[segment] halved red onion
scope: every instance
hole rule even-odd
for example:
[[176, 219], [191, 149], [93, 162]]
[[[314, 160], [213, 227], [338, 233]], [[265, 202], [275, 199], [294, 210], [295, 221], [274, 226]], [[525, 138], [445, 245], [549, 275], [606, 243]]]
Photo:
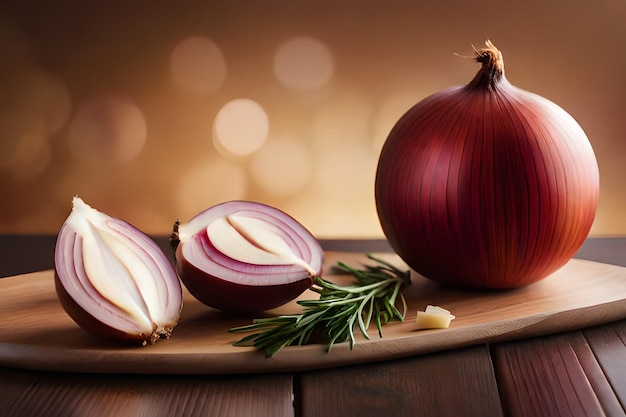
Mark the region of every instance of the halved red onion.
[[176, 223], [172, 239], [176, 247], [176, 266], [182, 281], [193, 296], [208, 306], [229, 312], [256, 313], [277, 307], [294, 299], [312, 285], [314, 277], [322, 273], [323, 251], [319, 243], [309, 231], [293, 218], [279, 209], [260, 203], [245, 201], [231, 201], [214, 206], [199, 214], [185, 224]]
[[79, 197], [74, 197], [72, 211], [59, 232], [55, 250], [55, 288], [61, 304], [70, 317], [81, 327], [91, 333], [111, 339], [139, 342], [143, 344], [154, 343], [160, 338], [169, 337], [179, 318], [182, 307], [182, 287], [173, 265], [156, 243], [146, 235], [128, 223], [100, 212], [86, 204]]

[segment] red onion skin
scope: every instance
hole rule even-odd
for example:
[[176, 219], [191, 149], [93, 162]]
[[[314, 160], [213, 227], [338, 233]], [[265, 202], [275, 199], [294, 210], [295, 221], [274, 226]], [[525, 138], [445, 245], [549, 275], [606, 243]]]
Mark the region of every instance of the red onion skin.
[[384, 232], [394, 250], [415, 271], [436, 281], [454, 286], [493, 289], [525, 286], [544, 278], [565, 264], [577, 251], [588, 235], [594, 220], [599, 196], [599, 172], [593, 149], [581, 128], [565, 111], [552, 102], [512, 86], [504, 77], [503, 67], [494, 68], [480, 59], [477, 50], [477, 59], [484, 66], [468, 86], [451, 88], [428, 97], [411, 108], [394, 126], [381, 152], [376, 178], [375, 193], [378, 215]]
[[[55, 271], [55, 288], [57, 296], [61, 305], [70, 318], [81, 328], [87, 332], [101, 339], [118, 343], [133, 345], [142, 344], [150, 339], [150, 335], [146, 334], [134, 334], [123, 332], [107, 325], [88, 313], [76, 303], [72, 297], [67, 292], [61, 282]], [[172, 322], [171, 326], [172, 328], [177, 324]]]
[[182, 254], [182, 244], [177, 249], [177, 271], [185, 286], [196, 299], [206, 305], [228, 313], [247, 314], [255, 314], [281, 306], [296, 298], [311, 286], [314, 281], [309, 277], [287, 284], [267, 286], [256, 286], [237, 284], [208, 274], [186, 260]]

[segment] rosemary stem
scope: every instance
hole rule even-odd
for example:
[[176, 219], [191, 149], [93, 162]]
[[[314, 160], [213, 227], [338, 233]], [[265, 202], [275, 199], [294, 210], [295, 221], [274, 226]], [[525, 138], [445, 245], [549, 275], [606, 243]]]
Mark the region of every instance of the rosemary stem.
[[[402, 271], [389, 263], [376, 258], [368, 254], [368, 258], [377, 263], [364, 269], [357, 269], [340, 262], [338, 266], [354, 276], [357, 280], [355, 284], [344, 286], [336, 284], [316, 276], [311, 290], [320, 295], [318, 300], [301, 300], [296, 302], [303, 307], [303, 313], [256, 319], [251, 324], [230, 329], [230, 332], [255, 332], [233, 343], [236, 346], [250, 346], [263, 351], [266, 357], [270, 357], [286, 346], [307, 344], [315, 331], [321, 331], [322, 336], [328, 340], [328, 352], [335, 344], [347, 341], [351, 350], [356, 343], [355, 330], [356, 325], [364, 338], [369, 339], [368, 329], [373, 319], [376, 323], [379, 337], [383, 337], [381, 326], [392, 320], [402, 321], [406, 313], [406, 301], [401, 291], [404, 286], [410, 283], [409, 271]], [[396, 306], [399, 298], [402, 305], [402, 311]]]

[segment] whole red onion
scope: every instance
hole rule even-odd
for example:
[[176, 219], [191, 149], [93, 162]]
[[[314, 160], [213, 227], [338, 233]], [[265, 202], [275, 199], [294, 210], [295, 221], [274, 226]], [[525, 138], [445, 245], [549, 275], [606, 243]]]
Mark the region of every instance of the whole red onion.
[[513, 86], [505, 79], [502, 53], [488, 40], [485, 48], [475, 52], [475, 60], [483, 66], [468, 85], [448, 89], [429, 96], [408, 110], [393, 127], [381, 153], [376, 176], [375, 193], [378, 215], [384, 232], [394, 250], [415, 271], [436, 281], [457, 286], [481, 288], [514, 288], [538, 281], [564, 265], [576, 252], [588, 235], [595, 217], [599, 194], [599, 171], [593, 150], [582, 128], [567, 112], [551, 101]]

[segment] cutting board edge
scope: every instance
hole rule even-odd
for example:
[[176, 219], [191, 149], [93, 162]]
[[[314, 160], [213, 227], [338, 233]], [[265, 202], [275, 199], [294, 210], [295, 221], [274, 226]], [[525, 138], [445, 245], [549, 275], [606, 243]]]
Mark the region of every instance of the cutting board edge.
[[[93, 354], [86, 349], [65, 349], [0, 342], [0, 366], [28, 370], [57, 372], [119, 374], [198, 374], [211, 375], [298, 372], [391, 360], [436, 353], [486, 343], [502, 343], [559, 333], [574, 331], [626, 319], [626, 300], [622, 299], [590, 307], [580, 308], [554, 313], [542, 313], [520, 319], [511, 327], [511, 321], [499, 321], [479, 324], [459, 329], [431, 330], [428, 338], [411, 336], [390, 340], [380, 339], [358, 342], [351, 351], [347, 343], [337, 344], [329, 354], [324, 345], [294, 346], [280, 352], [272, 358], [264, 358], [262, 353], [249, 348], [245, 351], [214, 354], [193, 353], [178, 355], [150, 354], [146, 355], [138, 352], [121, 356], [116, 360], [113, 352], [109, 361], [93, 360]], [[228, 366], [227, 356], [233, 355], [245, 360], [234, 368]], [[57, 361], [43, 360], [41, 355], [44, 350], [48, 356], [57, 356]], [[309, 361], [301, 362], [303, 351], [307, 353]], [[455, 341], [449, 341], [452, 330], [456, 332]], [[436, 346], [443, 339], [447, 343], [444, 348]], [[134, 370], [128, 371], [128, 363], [133, 363]], [[569, 315], [568, 320], [563, 321], [560, 317]], [[579, 319], [580, 314], [587, 317], [583, 320]], [[85, 357], [92, 359], [80, 362]], [[576, 320], [572, 319], [571, 315], [576, 315]], [[166, 357], [167, 366], [163, 366]], [[381, 345], [382, 349], [374, 350]]]
[[[626, 318], [626, 298], [558, 312], [544, 312], [525, 317], [513, 327], [508, 328], [498, 321], [477, 324], [460, 329], [450, 328], [463, 336], [451, 343], [449, 339], [450, 330], [431, 331], [426, 337], [409, 335], [397, 339], [381, 339], [359, 342], [351, 352], [345, 344], [336, 345], [329, 354], [323, 345], [291, 347], [280, 352], [273, 358], [265, 359], [262, 354], [249, 348], [233, 351], [213, 353], [183, 353], [174, 355], [166, 353], [145, 354], [140, 351], [122, 355], [111, 352], [94, 352], [87, 349], [74, 349], [29, 345], [11, 342], [0, 342], [0, 366], [34, 370], [84, 373], [191, 374], [224, 374], [303, 371], [400, 358], [437, 352], [482, 343], [493, 343], [580, 329]], [[626, 276], [626, 268], [599, 262], [574, 258], [576, 265], [594, 264], [609, 273], [617, 275], [621, 282]], [[28, 280], [30, 276], [50, 273], [50, 269], [11, 277]], [[221, 361], [215, 358], [224, 358], [236, 356], [243, 358], [235, 369], [229, 360]], [[446, 347], [437, 346], [437, 340], [446, 340]], [[304, 351], [306, 362], [299, 360]], [[172, 362], [163, 367], [165, 358]], [[42, 359], [44, 352], [49, 359]], [[132, 363], [135, 368], [128, 366]], [[91, 359], [82, 361], [86, 357]]]

